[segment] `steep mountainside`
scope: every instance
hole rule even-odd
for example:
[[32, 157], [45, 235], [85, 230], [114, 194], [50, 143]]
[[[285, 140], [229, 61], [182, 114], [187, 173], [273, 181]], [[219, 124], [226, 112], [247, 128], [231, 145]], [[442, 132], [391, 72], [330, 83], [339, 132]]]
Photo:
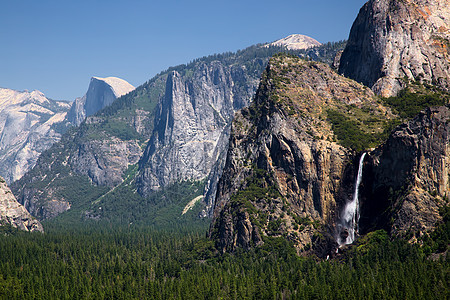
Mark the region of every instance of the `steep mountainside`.
[[25, 231], [38, 231], [43, 232], [43, 228], [40, 222], [30, 215], [30, 214], [24, 207], [24, 206], [18, 203], [11, 191], [6, 184], [5, 180], [0, 177], [0, 226], [7, 224]]
[[36, 166], [18, 181], [14, 182], [11, 187], [17, 198], [33, 215], [42, 220], [53, 217], [71, 208], [78, 208], [84, 205], [88, 205], [112, 187], [122, 182], [129, 165], [136, 164], [141, 156], [146, 142], [146, 138], [152, 130], [152, 124], [149, 120], [157, 102], [146, 90], [152, 88], [154, 93], [153, 97], [158, 97], [158, 86], [162, 82], [156, 79], [134, 90], [96, 115], [90, 117], [78, 127], [72, 128], [56, 143], [39, 157]]
[[46, 98], [40, 91], [26, 92], [22, 92], [0, 88], [0, 176], [4, 177], [7, 182], [12, 182], [20, 178], [30, 169], [34, 166], [39, 155], [45, 150], [49, 148], [52, 144], [60, 139], [62, 132], [66, 129], [64, 119], [70, 107], [70, 103], [62, 101], [57, 101]]
[[[369, 89], [332, 71], [329, 66], [282, 55], [272, 58], [264, 74], [254, 101], [249, 107], [238, 112], [233, 122], [225, 169], [219, 182], [210, 234], [217, 242], [220, 251], [232, 251], [238, 247], [246, 248], [263, 243], [266, 237], [284, 236], [293, 242], [299, 250], [308, 250], [313, 243], [318, 248], [324, 240], [326, 245], [335, 243], [332, 235], [339, 210], [344, 206], [352, 187], [354, 171], [354, 150], [339, 145], [346, 141], [335, 127], [346, 126], [356, 138], [359, 134], [373, 137], [373, 141], [381, 138], [386, 122], [392, 115], [389, 110], [381, 105]], [[337, 115], [343, 119], [338, 123], [334, 122]], [[365, 147], [369, 146], [372, 140], [368, 140]]]
[[72, 125], [79, 126], [84, 121], [86, 117], [94, 114], [105, 107], [109, 105], [116, 99], [126, 94], [135, 89], [131, 84], [122, 79], [114, 77], [101, 78], [97, 77], [92, 77], [89, 86], [87, 93], [82, 97], [76, 99], [72, 105], [70, 110], [67, 115], [67, 119]]
[[449, 92], [450, 87], [450, 2], [446, 0], [371, 0], [362, 7], [352, 27], [347, 45], [341, 57], [339, 72], [372, 88], [374, 92], [386, 97], [395, 95], [410, 82], [418, 81], [435, 85]]
[[[284, 49], [279, 47], [264, 47], [258, 45], [233, 53], [227, 53], [201, 58], [189, 64], [171, 68], [116, 101], [110, 106], [90, 117], [80, 127], [69, 132], [62, 140], [41, 157], [36, 167], [21, 180], [13, 185], [12, 189], [20, 202], [26, 204], [30, 211], [41, 219], [53, 217], [70, 208], [88, 211], [90, 217], [93, 208], [99, 218], [107, 209], [116, 216], [120, 216], [123, 207], [111, 203], [118, 203], [113, 196], [132, 195], [130, 199], [140, 202], [158, 188], [178, 184], [180, 180], [204, 180], [207, 187], [206, 200], [207, 208], [212, 206], [215, 194], [212, 190], [221, 173], [223, 160], [218, 158], [225, 155], [227, 135], [234, 111], [249, 103], [256, 88], [258, 80], [270, 56]], [[321, 53], [332, 54], [334, 45], [330, 44], [322, 50], [318, 48], [314, 53], [320, 57]], [[212, 167], [214, 172], [206, 179]], [[135, 193], [137, 189], [144, 198]], [[298, 54], [309, 55], [299, 50]], [[70, 187], [67, 182], [75, 182]], [[84, 195], [81, 200], [79, 190]], [[108, 190], [108, 195], [101, 196]], [[178, 161], [177, 156], [184, 158]]]
[[401, 125], [394, 130], [385, 144], [369, 154], [363, 184], [364, 185], [361, 218], [361, 229], [363, 233], [376, 228], [383, 228], [388, 230], [392, 235], [404, 237], [414, 240], [432, 229], [442, 218], [439, 213], [439, 208], [448, 204], [450, 193], [450, 107], [446, 106], [428, 108], [410, 121]]

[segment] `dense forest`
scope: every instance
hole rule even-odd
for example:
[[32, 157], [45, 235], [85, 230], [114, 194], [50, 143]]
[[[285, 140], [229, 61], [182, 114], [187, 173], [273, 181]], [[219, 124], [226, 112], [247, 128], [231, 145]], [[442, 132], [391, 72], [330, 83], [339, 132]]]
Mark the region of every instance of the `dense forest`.
[[398, 240], [392, 242], [384, 231], [374, 232], [362, 238], [353, 246], [344, 249], [334, 257], [324, 261], [309, 257], [298, 256], [293, 247], [284, 238], [267, 238], [263, 247], [231, 254], [218, 254], [212, 242], [205, 237], [207, 224], [185, 227], [173, 225], [170, 229], [136, 226], [120, 226], [104, 223], [86, 224], [72, 227], [56, 222], [45, 222], [46, 234], [20, 232], [2, 225], [3, 236], [0, 240], [0, 298], [5, 299], [225, 299], [432, 299], [448, 299], [450, 295], [448, 287], [449, 269], [448, 256], [436, 256], [431, 259], [422, 247]]

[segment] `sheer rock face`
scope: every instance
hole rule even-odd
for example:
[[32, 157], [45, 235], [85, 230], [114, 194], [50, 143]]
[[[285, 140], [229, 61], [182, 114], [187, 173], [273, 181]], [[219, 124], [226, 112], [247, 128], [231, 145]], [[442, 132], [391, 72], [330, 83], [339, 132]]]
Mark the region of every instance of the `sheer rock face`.
[[0, 176], [4, 177], [7, 182], [10, 183], [20, 178], [30, 169], [34, 166], [40, 154], [54, 143], [60, 139], [65, 116], [71, 104], [63, 101], [56, 101], [46, 98], [40, 91], [26, 92], [22, 92], [0, 88]]
[[43, 228], [40, 222], [31, 216], [29, 212], [18, 202], [6, 184], [5, 180], [0, 176], [0, 222], [3, 223], [4, 222], [22, 230], [27, 231], [38, 231], [43, 232]]
[[385, 97], [394, 95], [410, 81], [418, 81], [435, 84], [445, 90], [450, 91], [450, 0], [371, 0], [362, 7], [352, 27], [347, 45], [340, 60], [339, 72], [372, 88], [374, 92]]
[[[220, 154], [226, 151], [231, 121], [236, 110], [248, 105], [256, 88], [257, 80], [248, 76], [242, 66], [226, 66], [217, 60], [207, 64], [202, 62], [194, 70], [192, 76], [183, 76], [174, 70], [168, 75], [165, 95], [161, 100], [156, 108], [155, 129], [151, 137], [140, 164], [141, 175], [138, 180], [139, 192], [145, 195], [162, 187], [181, 180], [201, 180], [206, 178], [216, 164], [223, 164], [224, 156]], [[208, 187], [214, 188], [214, 183], [220, 175], [221, 168], [219, 166], [213, 176], [208, 179]]]
[[414, 119], [396, 128], [385, 144], [371, 153], [368, 162], [364, 192], [367, 198], [363, 203], [362, 220], [362, 229], [367, 231], [375, 227], [387, 228], [393, 235], [411, 238], [408, 234], [412, 233], [421, 234], [434, 228], [435, 224], [443, 218], [439, 214], [439, 208], [445, 204], [445, 197], [449, 197], [450, 193], [450, 107], [443, 106], [430, 108], [422, 112]]
[[335, 73], [327, 65], [303, 61], [295, 58], [273, 58], [267, 68], [253, 103], [237, 113], [233, 122], [228, 152], [224, 171], [218, 185], [210, 236], [216, 240], [217, 247], [222, 251], [232, 251], [239, 247], [247, 248], [263, 243], [262, 236], [274, 236], [287, 235], [300, 250], [309, 244], [321, 244], [318, 240], [313, 241], [314, 233], [320, 229], [327, 241], [324, 247], [334, 247], [333, 228], [339, 208], [343, 206], [353, 180], [353, 152], [333, 142], [333, 131], [326, 117], [326, 110], [330, 108], [345, 107], [350, 104], [357, 106], [368, 105], [374, 113], [382, 115], [386, 113], [375, 101], [373, 93], [367, 88]]
[[87, 93], [82, 97], [76, 99], [73, 104], [68, 114], [67, 118], [69, 122], [78, 127], [87, 117], [92, 115], [109, 105], [116, 99], [130, 92], [135, 89], [131, 84], [122, 79], [114, 77], [101, 78], [99, 77], [92, 77], [89, 86]]

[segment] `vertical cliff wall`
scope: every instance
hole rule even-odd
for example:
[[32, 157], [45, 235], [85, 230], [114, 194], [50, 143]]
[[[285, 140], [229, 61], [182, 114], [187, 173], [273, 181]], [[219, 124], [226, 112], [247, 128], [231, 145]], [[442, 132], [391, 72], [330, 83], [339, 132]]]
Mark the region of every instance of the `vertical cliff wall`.
[[394, 235], [413, 239], [432, 229], [442, 218], [439, 214], [439, 208], [445, 205], [450, 193], [450, 108], [446, 106], [429, 108], [422, 112], [414, 119], [396, 128], [385, 143], [369, 155], [368, 163], [365, 175], [364, 189], [365, 201], [363, 201], [361, 225], [363, 232], [376, 228], [385, 228]]
[[183, 76], [178, 72], [174, 71], [168, 74], [165, 95], [160, 101], [156, 109], [155, 128], [140, 164], [140, 170], [141, 174], [138, 180], [139, 192], [147, 196], [150, 192], [178, 181], [187, 180], [202, 180], [207, 178], [216, 163], [221, 164], [220, 157], [224, 157], [221, 153], [225, 151], [228, 143], [230, 125], [236, 110], [248, 105], [256, 88], [256, 79], [248, 75], [243, 66], [228, 66], [218, 61], [214, 61], [208, 64], [200, 62], [189, 76]]
[[79, 126], [87, 117], [92, 115], [109, 105], [118, 98], [130, 92], [135, 89], [131, 84], [122, 79], [115, 77], [99, 78], [101, 77], [92, 77], [86, 94], [82, 97], [75, 99], [67, 115], [67, 119], [72, 125]]
[[436, 85], [445, 90], [450, 90], [450, 1], [444, 0], [371, 0], [362, 7], [352, 27], [347, 44], [340, 61], [339, 72], [372, 88], [374, 92], [385, 97], [394, 95], [411, 81], [418, 81]]

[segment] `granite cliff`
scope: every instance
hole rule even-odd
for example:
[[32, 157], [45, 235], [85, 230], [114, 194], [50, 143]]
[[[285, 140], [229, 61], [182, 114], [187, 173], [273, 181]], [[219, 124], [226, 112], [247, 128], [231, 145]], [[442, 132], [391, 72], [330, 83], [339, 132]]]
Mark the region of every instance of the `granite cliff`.
[[311, 37], [300, 34], [293, 34], [286, 37], [284, 38], [276, 41], [269, 44], [267, 45], [278, 46], [283, 46], [290, 50], [297, 50], [306, 49], [318, 46], [322, 45], [321, 44], [321, 43]]
[[411, 82], [420, 82], [435, 85], [446, 91], [450, 91], [450, 4], [448, 0], [369, 0], [361, 9], [351, 29], [350, 35], [345, 49], [340, 60], [339, 72], [372, 88], [374, 92], [385, 97], [394, 96]]
[[46, 98], [44, 94], [38, 91], [28, 92], [21, 92], [8, 89], [0, 89], [0, 176], [4, 177], [7, 182], [11, 183], [19, 179], [36, 164], [39, 155], [60, 139], [63, 133], [71, 126], [79, 126], [84, 119], [110, 104], [117, 98], [131, 91], [135, 88], [122, 79], [113, 77], [103, 78], [93, 77], [86, 95], [75, 100], [72, 104], [65, 101], [57, 101]]
[[6, 184], [5, 180], [0, 176], [0, 226], [7, 224], [25, 231], [38, 231], [43, 232], [43, 228], [40, 222], [30, 215], [30, 214], [24, 207], [24, 206], [18, 203], [11, 191]]
[[[158, 104], [156, 109], [155, 128], [140, 163], [141, 174], [138, 180], [139, 192], [144, 195], [179, 181], [188, 180], [203, 180], [208, 176], [215, 164], [223, 165], [223, 158], [228, 142], [230, 125], [236, 110], [248, 105], [257, 86], [257, 78], [249, 74], [243, 65], [228, 65], [218, 61], [214, 61], [208, 64], [202, 62], [198, 63], [190, 76], [183, 76], [178, 72], [174, 71], [168, 74], [165, 95]], [[211, 176], [211, 182], [217, 182], [217, 179]]]
[[57, 101], [46, 98], [43, 93], [38, 91], [26, 92], [28, 91], [21, 92], [9, 89], [0, 88], [0, 175], [9, 183], [21, 178], [26, 172], [34, 166], [40, 154], [51, 146], [55, 142], [59, 140], [66, 127], [64, 119], [70, 107], [70, 103], [62, 101]]

